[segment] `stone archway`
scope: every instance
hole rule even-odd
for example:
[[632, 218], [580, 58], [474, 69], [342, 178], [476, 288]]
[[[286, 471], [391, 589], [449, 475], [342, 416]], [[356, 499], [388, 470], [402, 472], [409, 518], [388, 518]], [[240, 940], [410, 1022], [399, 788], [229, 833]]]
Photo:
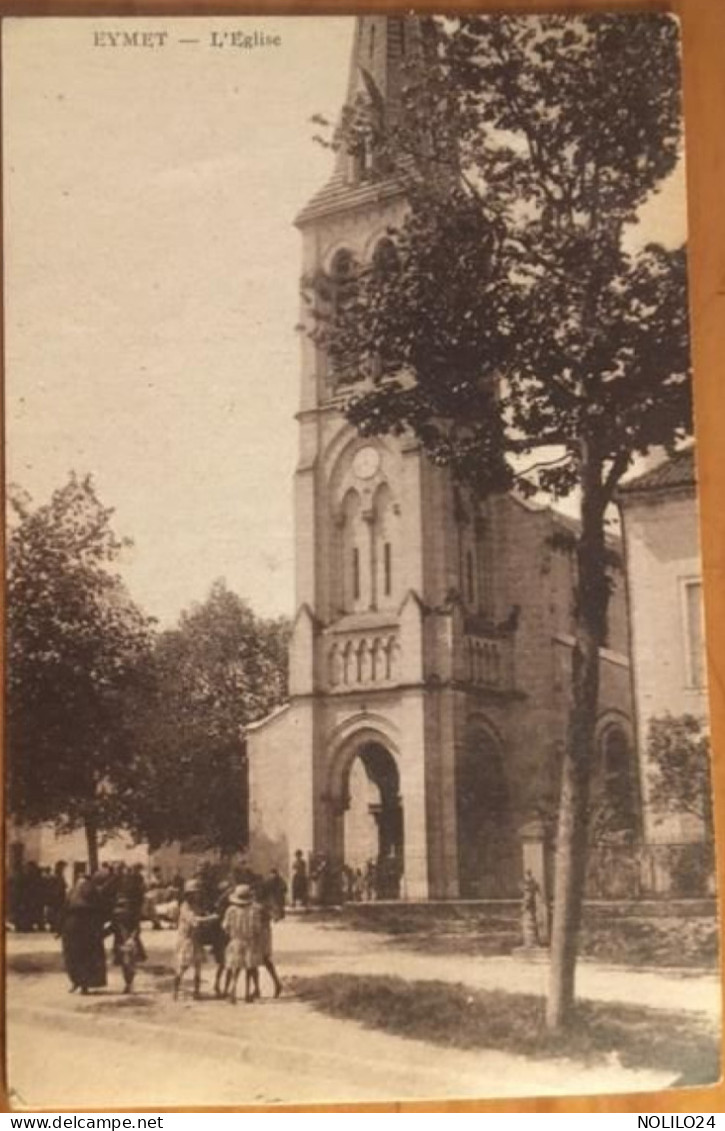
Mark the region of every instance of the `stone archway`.
[[394, 744], [374, 727], [366, 726], [347, 735], [332, 760], [328, 795], [331, 820], [329, 842], [333, 856], [352, 875], [359, 869], [361, 873], [374, 873], [376, 898], [396, 899], [400, 897], [404, 864], [404, 824], [399, 765]]
[[390, 751], [381, 743], [368, 741], [359, 747], [347, 771], [347, 805], [343, 818], [343, 851], [345, 864], [354, 871], [360, 870], [363, 874], [373, 864], [376, 880], [375, 895], [382, 899], [397, 899], [400, 895], [400, 879], [402, 874], [404, 847], [403, 812], [398, 767]]
[[506, 777], [500, 743], [493, 733], [484, 727], [476, 726], [469, 730], [465, 745], [458, 755], [456, 769], [456, 792], [458, 836], [459, 887], [461, 898], [511, 898], [519, 895], [522, 873], [521, 848], [513, 820], [508, 782]]

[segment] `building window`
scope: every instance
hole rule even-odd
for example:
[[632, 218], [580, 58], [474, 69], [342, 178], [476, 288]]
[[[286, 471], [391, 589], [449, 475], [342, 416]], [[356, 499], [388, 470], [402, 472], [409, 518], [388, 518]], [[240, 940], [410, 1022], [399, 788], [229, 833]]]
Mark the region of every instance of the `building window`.
[[392, 589], [392, 567], [391, 546], [390, 542], [384, 542], [384, 596], [390, 596]]
[[466, 554], [466, 578], [467, 600], [470, 606], [474, 604], [474, 570], [473, 555], [470, 549]]
[[607, 727], [601, 738], [599, 772], [594, 777], [592, 784], [592, 841], [614, 834], [626, 833], [633, 837], [638, 831], [638, 809], [636, 777], [628, 738], [622, 728], [615, 724]]
[[[330, 272], [331, 311], [333, 322], [340, 321], [344, 322], [347, 312], [355, 302], [357, 291], [357, 264], [353, 253], [347, 249], [339, 249], [332, 260]], [[353, 383], [360, 378], [359, 368], [348, 358], [343, 356], [342, 350], [332, 345], [329, 350], [329, 364], [331, 372], [338, 384]]]
[[355, 601], [360, 600], [360, 559], [359, 550], [356, 546], [352, 551], [353, 587], [353, 596]]
[[[373, 274], [380, 286], [395, 287], [400, 267], [400, 259], [394, 242], [389, 238], [385, 237], [378, 241], [374, 250], [371, 263]], [[394, 374], [401, 369], [400, 361], [393, 354], [380, 352], [371, 352], [368, 358], [368, 367], [371, 376], [376, 379]]]
[[704, 625], [702, 594], [702, 584], [700, 578], [684, 581], [684, 602], [685, 642], [688, 686], [699, 689], [705, 688], [705, 678]]

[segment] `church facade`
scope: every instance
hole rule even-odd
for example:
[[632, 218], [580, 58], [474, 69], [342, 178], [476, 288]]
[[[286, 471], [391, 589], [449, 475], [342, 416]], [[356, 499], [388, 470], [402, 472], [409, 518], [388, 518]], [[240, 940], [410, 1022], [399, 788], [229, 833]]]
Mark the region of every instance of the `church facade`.
[[[251, 860], [260, 870], [273, 865], [288, 873], [295, 850], [355, 869], [375, 863], [382, 897], [415, 899], [500, 898], [517, 894], [522, 876], [522, 836], [556, 812], [558, 769], [569, 712], [575, 573], [571, 520], [511, 495], [475, 500], [427, 460], [413, 436], [362, 438], [343, 416], [351, 376], [336, 374], [318, 344], [303, 336], [298, 461], [295, 478], [297, 608], [291, 645], [289, 704], [248, 730]], [[303, 278], [321, 271], [337, 278], [385, 253], [391, 232], [406, 214], [405, 194], [394, 180], [367, 179], [363, 160], [339, 153], [333, 178], [299, 215]], [[615, 569], [607, 646], [602, 655], [597, 781], [618, 772], [635, 797], [638, 789], [633, 750], [625, 588], [621, 573]], [[419, 20], [369, 15], [357, 19], [348, 100], [373, 94], [388, 114], [395, 114], [405, 56], [416, 47]], [[607, 762], [611, 750], [618, 751], [615, 770]]]

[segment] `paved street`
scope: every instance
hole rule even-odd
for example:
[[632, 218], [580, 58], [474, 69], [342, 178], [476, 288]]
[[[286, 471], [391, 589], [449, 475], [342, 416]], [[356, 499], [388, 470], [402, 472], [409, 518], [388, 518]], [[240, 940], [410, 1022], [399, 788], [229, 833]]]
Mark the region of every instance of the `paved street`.
[[[449, 1049], [362, 1028], [357, 1023], [325, 1017], [287, 991], [280, 1000], [233, 1007], [211, 997], [212, 965], [205, 966], [203, 1001], [172, 1002], [165, 968], [170, 960], [173, 934], [145, 932], [150, 961], [139, 972], [135, 994], [130, 999], [120, 996], [120, 974], [111, 967], [108, 990], [83, 998], [70, 995], [57, 956], [60, 944], [49, 936], [9, 936], [8, 1009], [10, 1081], [19, 1106], [222, 1104], [528, 1095], [659, 1089], [673, 1082], [670, 1074], [659, 1070], [623, 1069], [615, 1054], [601, 1064], [584, 1066], [564, 1060], [535, 1060], [491, 1050], [473, 1052]], [[396, 974], [410, 980], [434, 979], [521, 992], [545, 992], [546, 967], [510, 957], [486, 958], [413, 954], [380, 935], [355, 932], [298, 917], [287, 919], [276, 927], [276, 955], [282, 977], [342, 972], [357, 974]], [[717, 1025], [720, 1006], [719, 980], [713, 975], [642, 972], [582, 963], [579, 980], [579, 996], [700, 1013]], [[262, 971], [263, 992], [270, 984]]]

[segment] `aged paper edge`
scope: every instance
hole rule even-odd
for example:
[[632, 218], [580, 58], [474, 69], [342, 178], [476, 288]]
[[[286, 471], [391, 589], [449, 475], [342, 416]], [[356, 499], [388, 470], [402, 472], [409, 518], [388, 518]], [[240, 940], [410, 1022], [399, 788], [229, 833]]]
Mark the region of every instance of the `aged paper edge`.
[[[430, 0], [417, 0], [415, 11], [467, 10], [526, 13], [594, 11], [600, 10], [628, 12], [670, 11], [682, 21], [683, 79], [687, 158], [690, 304], [701, 527], [713, 760], [713, 787], [717, 836], [718, 894], [721, 907], [725, 893], [725, 576], [725, 449], [717, 424], [725, 419], [725, 212], [722, 208], [725, 161], [725, 85], [721, 82], [725, 60], [725, 5], [712, 0], [674, 0], [670, 3], [640, 0], [461, 0], [451, 5]], [[725, 1064], [721, 1060], [721, 1079], [717, 1086], [622, 1095], [531, 1098], [508, 1100], [425, 1101], [355, 1104], [158, 1108], [165, 1111], [316, 1112], [439, 1112], [462, 1113], [489, 1112], [715, 1112], [725, 1110]], [[276, 2], [272, 0], [130, 0], [0, 0], [0, 17], [157, 16], [353, 15], [366, 12], [410, 12], [411, 7], [388, 0]], [[4, 1064], [0, 1110], [11, 1111]], [[149, 1108], [77, 1108], [60, 1110], [145, 1111]], [[721, 942], [721, 976], [725, 974]]]

